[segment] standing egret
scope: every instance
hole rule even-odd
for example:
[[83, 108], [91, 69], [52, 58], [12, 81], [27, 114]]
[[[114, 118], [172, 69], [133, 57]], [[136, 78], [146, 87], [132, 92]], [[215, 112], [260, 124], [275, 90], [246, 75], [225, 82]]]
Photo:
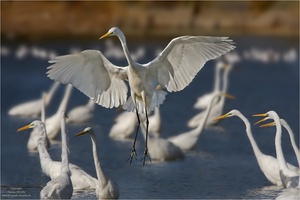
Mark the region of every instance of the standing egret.
[[86, 105], [79, 106], [74, 108], [68, 112], [67, 117], [68, 115], [67, 121], [68, 123], [72, 123], [81, 124], [88, 123], [92, 120], [94, 113], [95, 105], [96, 105], [93, 100], [90, 99]]
[[[76, 54], [61, 56], [55, 58], [48, 62], [52, 63], [47, 73], [49, 78], [64, 84], [69, 83], [73, 85], [86, 95], [92, 99], [98, 104], [108, 108], [116, 107], [123, 105], [124, 110], [135, 112], [138, 120], [136, 135], [137, 136], [140, 124], [139, 113], [145, 113], [146, 117], [146, 134], [148, 137], [148, 113], [165, 101], [166, 92], [155, 88], [160, 84], [170, 92], [174, 92], [182, 90], [192, 81], [195, 76], [202, 68], [207, 61], [214, 59], [234, 49], [233, 41], [225, 37], [183, 36], [173, 39], [161, 53], [153, 60], [146, 64], [140, 64], [133, 61], [127, 48], [125, 36], [119, 28], [113, 27], [105, 34], [100, 39], [110, 36], [118, 36], [129, 66], [123, 67], [116, 66], [106, 59], [100, 51], [94, 50], [86, 50]], [[130, 164], [133, 157], [137, 156], [135, 148], [136, 136], [132, 148], [130, 155]], [[128, 87], [123, 80], [128, 80], [130, 88], [131, 98], [127, 98]], [[148, 153], [147, 142], [146, 140], [143, 159], [144, 163]]]
[[[56, 178], [60, 173], [61, 171], [61, 162], [52, 160], [49, 154], [45, 144], [47, 135], [46, 130], [44, 123], [38, 120], [36, 120], [31, 123], [30, 124], [20, 128], [16, 131], [20, 131], [28, 129], [35, 129], [38, 134], [39, 132], [39, 137], [37, 141], [37, 145], [40, 159], [40, 162], [43, 173], [50, 177], [52, 179]], [[69, 166], [71, 173], [71, 178], [72, 184], [74, 189], [82, 189], [95, 188], [95, 182], [97, 182], [97, 179], [96, 179], [91, 176], [78, 166], [70, 163]]]
[[[9, 116], [10, 115], [16, 116], [15, 115], [26, 117], [36, 117], [40, 114], [41, 110], [39, 106], [36, 105], [41, 105], [41, 99], [36, 99], [38, 100], [29, 101], [18, 105], [11, 108], [8, 112]], [[53, 83], [50, 89], [47, 93], [47, 97], [45, 99], [45, 106], [47, 107], [56, 91], [60, 83], [56, 82], [54, 83]]]
[[[259, 166], [261, 170], [267, 179], [272, 183], [276, 185], [281, 186], [282, 184], [279, 172], [278, 162], [277, 159], [272, 156], [268, 155], [262, 153], [257, 144], [254, 138], [251, 130], [251, 126], [248, 120], [239, 110], [234, 109], [229, 112], [215, 119], [218, 120], [235, 116], [239, 117], [244, 123], [246, 127], [246, 131], [247, 135], [252, 147], [255, 156], [257, 160]], [[289, 164], [288, 164], [290, 168], [296, 168], [296, 167]]]
[[218, 61], [216, 65], [215, 64], [214, 82], [214, 86], [213, 91], [210, 92], [205, 94], [200, 97], [198, 97], [197, 101], [194, 105], [194, 108], [199, 109], [203, 109], [207, 108], [207, 106], [211, 101], [211, 100], [214, 95], [215, 94], [220, 92], [221, 88], [221, 71], [223, 68], [225, 64], [221, 61]]
[[46, 126], [47, 134], [49, 139], [54, 139], [57, 135], [59, 133], [60, 127], [60, 114], [62, 110], [66, 110], [67, 105], [72, 91], [72, 85], [68, 84], [66, 87], [64, 95], [62, 100], [56, 113], [50, 117], [46, 119], [45, 126]]
[[300, 165], [300, 153], [298, 148], [295, 142], [294, 134], [288, 123], [283, 119], [280, 119], [280, 122], [282, 126], [286, 129], [289, 135], [290, 139], [294, 152], [295, 152], [298, 164], [298, 168]]
[[96, 185], [96, 196], [100, 199], [118, 199], [119, 197], [119, 190], [117, 182], [114, 181], [106, 175], [103, 171], [101, 167], [100, 161], [98, 157], [96, 141], [96, 137], [92, 128], [91, 127], [87, 127], [81, 132], [75, 135], [78, 136], [88, 133], [90, 136], [92, 142], [93, 154], [94, 162], [97, 175], [98, 181]]
[[292, 170], [287, 166], [282, 149], [281, 142], [282, 128], [278, 114], [274, 111], [269, 111], [269, 112], [262, 114], [256, 114], [253, 116], [262, 116], [266, 118], [264, 118], [256, 123], [256, 124], [264, 121], [268, 119], [271, 119], [275, 121], [273, 122], [259, 126], [261, 127], [274, 126], [276, 126], [275, 145], [276, 153], [279, 169], [280, 177], [284, 188], [290, 188], [290, 187], [294, 188], [298, 186], [299, 184], [299, 180], [300, 176], [299, 172]]
[[[206, 127], [214, 125], [216, 122], [214, 119], [222, 114], [225, 102], [225, 97], [226, 96], [222, 95], [217, 102], [213, 105], [208, 118], [205, 125]], [[227, 92], [228, 86], [228, 80], [229, 72], [232, 70], [233, 66], [231, 65], [226, 65], [224, 66], [223, 79], [223, 83], [222, 92], [225, 93]], [[198, 126], [198, 125], [203, 119], [205, 115], [205, 111], [203, 111], [201, 112], [188, 121], [188, 126], [193, 128]]]
[[232, 96], [226, 94], [222, 94], [220, 91], [219, 93], [215, 93], [210, 100], [210, 101], [205, 111], [205, 115], [204, 118], [197, 127], [187, 132], [172, 136], [167, 139], [172, 142], [174, 144], [179, 147], [184, 151], [187, 151], [193, 149], [196, 145], [199, 139], [201, 134], [203, 131], [205, 127], [206, 122], [210, 113], [212, 107], [217, 99], [218, 98], [222, 95], [223, 95], [229, 98], [232, 98]]
[[73, 187], [72, 182], [70, 178], [71, 174], [71, 172], [69, 168], [68, 151], [69, 151], [68, 147], [67, 134], [65, 118], [65, 112], [61, 110], [61, 133], [62, 147], [61, 160], [62, 158], [61, 167], [61, 171], [59, 175], [47, 183], [47, 185], [41, 190], [40, 194], [40, 198], [43, 199], [71, 199], [73, 192]]

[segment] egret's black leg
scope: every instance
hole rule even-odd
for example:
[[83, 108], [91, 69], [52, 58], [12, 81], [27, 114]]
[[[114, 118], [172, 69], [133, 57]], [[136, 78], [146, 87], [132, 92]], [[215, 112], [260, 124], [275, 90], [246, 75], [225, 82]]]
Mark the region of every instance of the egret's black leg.
[[132, 159], [134, 156], [136, 160], [137, 158], [137, 154], [135, 149], [135, 145], [137, 138], [138, 133], [140, 125], [140, 120], [137, 108], [136, 111], [136, 112], [138, 123], [137, 127], [134, 141], [133, 146], [131, 151], [130, 156], [127, 160], [126, 162], [128, 162], [129, 159], [130, 161], [130, 165], [132, 161]]
[[143, 165], [144, 167], [145, 163], [147, 156], [148, 158], [151, 163], [151, 159], [149, 155], [148, 154], [148, 144], [147, 146], [148, 142], [148, 133], [149, 121], [148, 119], [147, 108], [145, 114], [146, 112], [146, 133], [145, 148], [143, 158], [140, 160], [143, 161]]

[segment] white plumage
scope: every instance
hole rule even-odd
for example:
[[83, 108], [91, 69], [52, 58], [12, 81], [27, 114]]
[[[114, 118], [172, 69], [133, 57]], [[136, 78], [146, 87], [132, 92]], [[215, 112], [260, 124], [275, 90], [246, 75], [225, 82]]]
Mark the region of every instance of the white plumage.
[[[20, 131], [25, 130], [31, 128], [36, 129], [36, 133], [39, 133], [39, 137], [37, 141], [36, 140], [40, 159], [40, 162], [43, 173], [50, 177], [52, 179], [56, 178], [60, 173], [61, 171], [61, 162], [59, 161], [53, 161], [50, 156], [47, 149], [46, 148], [46, 139], [47, 135], [45, 125], [41, 121], [37, 120], [35, 120], [30, 124], [23, 127], [17, 130]], [[91, 176], [78, 166], [73, 164], [69, 163], [69, 167], [71, 172], [71, 179], [73, 186], [74, 189], [78, 189], [95, 188], [95, 183], [96, 179]]]
[[68, 153], [69, 149], [68, 150], [67, 134], [65, 118], [65, 113], [63, 110], [61, 113], [61, 131], [62, 147], [61, 160], [62, 158], [61, 166], [61, 170], [59, 175], [47, 183], [47, 185], [41, 190], [40, 194], [40, 198], [43, 199], [71, 199], [73, 192], [73, 186], [70, 178], [71, 174], [69, 167]]
[[212, 98], [214, 95], [215, 94], [221, 91], [221, 72], [224, 67], [225, 64], [221, 61], [218, 61], [216, 65], [215, 64], [214, 82], [214, 86], [213, 90], [209, 93], [207, 93], [199, 97], [198, 98], [195, 104], [194, 103], [194, 108], [199, 109], [205, 109], [209, 103], [210, 103]]
[[296, 168], [296, 170], [289, 168], [287, 163], [285, 160], [284, 154], [283, 154], [281, 142], [282, 128], [278, 114], [274, 111], [270, 111], [264, 114], [257, 114], [254, 116], [264, 116], [265, 118], [257, 122], [258, 123], [259, 123], [268, 119], [271, 119], [275, 121], [261, 126], [261, 127], [270, 126], [276, 126], [275, 145], [277, 159], [279, 168], [279, 172], [282, 184], [285, 188], [295, 188], [299, 186], [299, 179], [300, 177], [299, 168]]
[[[136, 114], [135, 114], [131, 112], [123, 112], [117, 116], [115, 120], [115, 124], [111, 127], [109, 134], [110, 137], [115, 139], [119, 139], [123, 140], [124, 139], [128, 139], [133, 135], [135, 130], [136, 130], [137, 119]], [[149, 133], [155, 135], [153, 136], [158, 136], [160, 135], [161, 123], [160, 109], [157, 107], [155, 107], [154, 114], [150, 116], [149, 117], [149, 127], [148, 129]], [[144, 121], [146, 120], [144, 115], [141, 116], [143, 122]]]
[[89, 100], [87, 104], [76, 107], [70, 110], [67, 115], [68, 116], [67, 121], [68, 123], [81, 124], [89, 123], [93, 119], [95, 106], [96, 105], [93, 100]]
[[[50, 61], [51, 65], [47, 73], [49, 78], [65, 84], [70, 83], [97, 103], [107, 108], [117, 107], [123, 105], [124, 110], [140, 113], [146, 113], [146, 135], [148, 135], [148, 113], [163, 103], [167, 92], [156, 89], [159, 84], [170, 92], [174, 92], [182, 90], [192, 81], [195, 76], [208, 60], [214, 59], [236, 48], [232, 45], [232, 41], [226, 37], [183, 36], [173, 39], [161, 53], [155, 59], [148, 63], [144, 64], [140, 64], [133, 61], [128, 50], [125, 37], [119, 28], [113, 27], [104, 35], [100, 39], [105, 37], [114, 35], [118, 37], [121, 43], [126, 58], [129, 66], [123, 67], [115, 66], [105, 58], [101, 52], [96, 50], [86, 50], [76, 54], [61, 56], [57, 57]], [[125, 80], [129, 82], [131, 98], [127, 98], [127, 93], [128, 89]], [[136, 155], [135, 146], [135, 141], [130, 156], [131, 158]], [[144, 153], [147, 154], [147, 140]]]
[[119, 197], [119, 188], [117, 183], [106, 174], [104, 172], [101, 167], [100, 161], [98, 157], [96, 141], [96, 137], [92, 128], [91, 127], [87, 127], [81, 132], [75, 135], [77, 136], [82, 135], [87, 133], [90, 135], [92, 143], [93, 153], [94, 162], [98, 180], [99, 181], [95, 183], [96, 189], [96, 196], [100, 199], [118, 199]]
[[63, 98], [57, 110], [57, 112], [50, 117], [48, 118], [46, 118], [45, 127], [46, 125], [47, 134], [49, 139], [55, 139], [55, 138], [59, 132], [60, 128], [60, 114], [62, 110], [66, 110], [69, 99], [73, 88], [70, 84], [66, 86], [64, 96], [63, 94]]
[[[39, 99], [22, 103], [11, 108], [10, 109], [8, 112], [9, 115], [27, 117], [36, 117], [40, 114], [41, 110], [39, 106], [36, 105], [41, 105], [42, 101], [41, 98]], [[59, 85], [59, 83], [58, 82], [54, 82], [47, 94], [47, 96], [45, 99], [45, 107], [47, 107], [51, 101], [51, 100], [57, 89]]]
[[201, 121], [200, 122], [197, 127], [187, 132], [172, 136], [167, 139], [172, 142], [174, 144], [179, 147], [184, 151], [187, 151], [193, 149], [196, 145], [197, 144], [201, 134], [203, 131], [205, 127], [206, 122], [210, 113], [211, 109], [215, 102], [222, 94], [219, 92], [220, 93], [215, 93], [210, 100], [210, 102], [207, 106], [206, 110], [204, 111], [205, 113], [204, 119]]
[[[219, 120], [225, 118], [236, 116], [240, 118], [244, 123], [246, 127], [246, 131], [247, 135], [252, 147], [255, 156], [257, 160], [259, 166], [261, 170], [265, 176], [272, 184], [276, 185], [281, 186], [282, 184], [279, 171], [278, 161], [275, 157], [262, 153], [257, 144], [254, 138], [251, 130], [251, 126], [247, 118], [238, 110], [235, 109], [217, 118], [217, 120]], [[288, 164], [289, 168], [297, 169], [296, 168], [296, 167], [290, 164]]]
[[[225, 96], [220, 96], [219, 100], [214, 103], [212, 107], [205, 125], [207, 127], [214, 125], [216, 122], [214, 119], [222, 114], [225, 102]], [[228, 80], [229, 72], [232, 70], [233, 66], [231, 65], [225, 65], [227, 66], [222, 66], [224, 67], [223, 78], [223, 83], [222, 92], [225, 93], [227, 92], [228, 86]], [[205, 115], [205, 111], [201, 111], [200, 113], [191, 118], [188, 122], [188, 126], [192, 128], [197, 127], [198, 125], [203, 119]]]

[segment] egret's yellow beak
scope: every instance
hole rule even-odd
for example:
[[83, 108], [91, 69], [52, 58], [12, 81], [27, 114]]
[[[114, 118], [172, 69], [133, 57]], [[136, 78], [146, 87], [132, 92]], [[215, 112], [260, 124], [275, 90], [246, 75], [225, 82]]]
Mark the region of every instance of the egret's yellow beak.
[[274, 122], [269, 122], [271, 123], [264, 124], [259, 127], [262, 127], [275, 126], [277, 124]]
[[268, 115], [264, 113], [262, 114], [254, 114], [251, 116], [255, 116], [264, 117], [268, 116]]
[[266, 114], [253, 114], [252, 116], [264, 117], [266, 117], [260, 120], [253, 124], [255, 125], [264, 121], [268, 119], [268, 115]]
[[228, 64], [224, 64], [223, 68], [225, 69], [229, 68], [230, 65]]
[[76, 134], [75, 136], [80, 136], [85, 134], [90, 131], [84, 130], [86, 131], [82, 131]]
[[30, 127], [31, 129], [31, 124], [24, 126], [18, 129], [17, 132], [29, 129]]
[[228, 113], [226, 114], [225, 114], [214, 119], [214, 121], [215, 121], [227, 118], [230, 114]]
[[223, 93], [221, 94], [227, 98], [231, 99], [235, 99], [236, 97], [227, 93]]
[[113, 33], [110, 32], [107, 32], [107, 33], [100, 37], [99, 40], [109, 36]]

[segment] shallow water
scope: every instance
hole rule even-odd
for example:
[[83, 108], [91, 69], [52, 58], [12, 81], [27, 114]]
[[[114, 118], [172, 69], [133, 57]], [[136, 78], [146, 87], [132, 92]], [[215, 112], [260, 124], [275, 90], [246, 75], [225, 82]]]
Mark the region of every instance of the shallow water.
[[[270, 184], [260, 170], [245, 132], [244, 124], [238, 118], [232, 118], [221, 121], [216, 128], [205, 129], [195, 150], [187, 153], [184, 160], [169, 162], [147, 162], [143, 168], [142, 163], [133, 161], [132, 166], [125, 162], [128, 157], [133, 140], [123, 141], [116, 141], [108, 137], [108, 133], [114, 122], [114, 118], [117, 114], [116, 109], [106, 109], [97, 105], [92, 125], [97, 135], [98, 149], [103, 168], [119, 183], [120, 199], [139, 199], [143, 198], [162, 199], [186, 198], [205, 199], [274, 199], [283, 189]], [[39, 98], [43, 90], [47, 90], [53, 82], [45, 76], [48, 58], [42, 58], [30, 53], [18, 59], [16, 55], [22, 44], [30, 50], [34, 47], [54, 52], [58, 55], [68, 54], [72, 49], [99, 49], [105, 52], [105, 45], [98, 41], [76, 41], [33, 43], [10, 41], [4, 41], [2, 45], [9, 50], [7, 55], [1, 54], [1, 78], [2, 82], [1, 115], [1, 198], [34, 199], [39, 198], [39, 193], [42, 188], [50, 179], [42, 173], [37, 153], [28, 152], [26, 146], [30, 131], [16, 133], [16, 129], [34, 120], [30, 119], [8, 116], [7, 111], [13, 106], [29, 100]], [[289, 123], [294, 132], [297, 143], [299, 146], [299, 58], [292, 62], [277, 61], [265, 63], [259, 60], [243, 58], [244, 53], [254, 48], [266, 51], [272, 49], [281, 55], [290, 49], [298, 50], [297, 41], [279, 38], [234, 38], [237, 47], [236, 51], [242, 59], [230, 74], [229, 93], [236, 96], [236, 100], [227, 100], [224, 109], [224, 113], [236, 108], [240, 110], [249, 120], [252, 125], [258, 118], [252, 118], [252, 114], [274, 110]], [[162, 137], [166, 137], [190, 130], [185, 123], [198, 112], [193, 107], [197, 97], [211, 90], [213, 81], [214, 62], [210, 61], [199, 73], [188, 87], [181, 92], [168, 94], [167, 98], [161, 108], [161, 113], [163, 122]], [[91, 151], [90, 137], [74, 137], [73, 135], [87, 126], [68, 124], [69, 136], [70, 162], [79, 166], [92, 175], [96, 177]], [[263, 153], [275, 156], [274, 138], [275, 134], [275, 128], [258, 129], [256, 125], [251, 127], [258, 145]], [[163, 48], [169, 41], [133, 42], [128, 40], [130, 51], [135, 52], [144, 45], [146, 54], [137, 60], [142, 63], [150, 61], [158, 50]], [[287, 135], [283, 133], [282, 144], [287, 161], [296, 165], [296, 160]], [[87, 98], [77, 90], [73, 91], [68, 107], [69, 109], [87, 102]], [[56, 111], [65, 87], [61, 86], [47, 110], [47, 116], [52, 116]], [[91, 191], [75, 191], [71, 199], [91, 199], [96, 198], [95, 193]], [[58, 141], [48, 150], [54, 160], [60, 160], [61, 147]], [[137, 146], [138, 155], [142, 156], [144, 141], [139, 136]], [[124, 65], [125, 59], [109, 58], [114, 64]]]

